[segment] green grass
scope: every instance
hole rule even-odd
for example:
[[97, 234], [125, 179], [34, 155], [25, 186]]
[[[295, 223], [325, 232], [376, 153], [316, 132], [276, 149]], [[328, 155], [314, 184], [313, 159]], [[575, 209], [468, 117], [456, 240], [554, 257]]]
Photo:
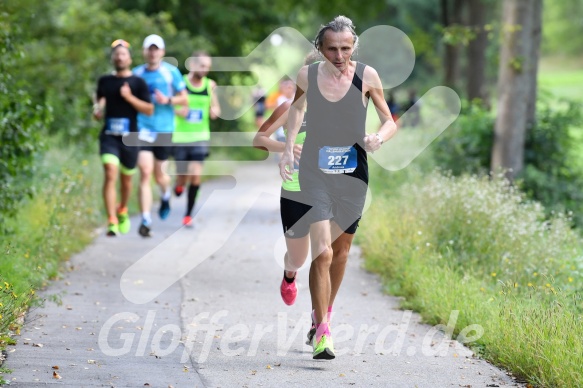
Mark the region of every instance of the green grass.
[[101, 168], [98, 157], [82, 157], [77, 149], [50, 151], [39, 165], [35, 182], [36, 192], [34, 199], [24, 202], [16, 217], [8, 221], [8, 229], [13, 231], [0, 237], [0, 245], [2, 249], [2, 258], [0, 264], [0, 349], [10, 340], [7, 336], [10, 332], [17, 332], [26, 310], [33, 301], [35, 291], [46, 286], [49, 280], [57, 278], [62, 270], [61, 264], [73, 254], [81, 250], [92, 240], [94, 228], [102, 218], [102, 204], [99, 197], [101, 182]]
[[546, 72], [541, 73], [539, 77], [539, 86], [541, 89], [550, 91], [554, 96], [578, 100], [583, 100], [583, 70], [556, 70], [558, 71]]
[[[446, 324], [453, 309], [459, 311], [455, 333], [467, 326], [478, 323], [484, 330], [483, 336], [469, 345], [485, 358], [538, 386], [577, 386], [583, 379], [583, 310], [580, 299], [583, 288], [583, 242], [578, 233], [569, 227], [569, 220], [560, 215], [545, 221], [544, 209], [536, 203], [526, 201], [523, 195], [501, 182], [491, 182], [486, 178], [465, 177], [454, 178], [435, 173], [426, 175], [402, 171], [395, 174], [395, 181], [406, 183], [384, 188], [377, 183], [373, 190], [375, 200], [361, 223], [363, 229], [357, 237], [366, 259], [367, 268], [381, 274], [390, 293], [406, 297], [402, 307], [416, 309], [429, 324]], [[373, 178], [374, 182], [393, 182], [384, 172], [375, 171]]]

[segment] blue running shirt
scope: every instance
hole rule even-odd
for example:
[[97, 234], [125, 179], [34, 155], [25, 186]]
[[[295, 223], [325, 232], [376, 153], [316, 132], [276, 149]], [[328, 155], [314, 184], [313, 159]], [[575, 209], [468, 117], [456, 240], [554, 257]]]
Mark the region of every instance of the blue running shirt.
[[156, 103], [155, 94], [156, 88], [166, 96], [171, 97], [182, 90], [186, 87], [181, 74], [177, 67], [162, 61], [159, 68], [152, 71], [147, 69], [146, 64], [134, 68], [133, 73], [146, 81], [155, 109], [151, 117], [143, 114], [138, 114], [138, 126], [139, 130], [145, 129], [151, 132], [166, 133], [170, 133], [174, 131], [174, 107], [170, 105], [163, 105]]

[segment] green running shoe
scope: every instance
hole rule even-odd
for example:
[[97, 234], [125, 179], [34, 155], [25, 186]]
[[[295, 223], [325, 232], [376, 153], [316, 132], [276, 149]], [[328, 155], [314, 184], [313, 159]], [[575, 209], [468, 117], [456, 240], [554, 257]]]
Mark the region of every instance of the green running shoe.
[[332, 339], [329, 332], [321, 336], [319, 343], [316, 343], [316, 336], [314, 336], [312, 344], [313, 348], [313, 359], [327, 360], [331, 360], [335, 358], [334, 349]]
[[122, 234], [126, 234], [130, 231], [131, 225], [130, 218], [128, 214], [127, 210], [125, 211], [117, 214], [119, 224], [119, 232]]
[[114, 237], [119, 235], [119, 233], [120, 233], [118, 224], [112, 223], [110, 223], [108, 227], [108, 229], [106, 235], [110, 237]]

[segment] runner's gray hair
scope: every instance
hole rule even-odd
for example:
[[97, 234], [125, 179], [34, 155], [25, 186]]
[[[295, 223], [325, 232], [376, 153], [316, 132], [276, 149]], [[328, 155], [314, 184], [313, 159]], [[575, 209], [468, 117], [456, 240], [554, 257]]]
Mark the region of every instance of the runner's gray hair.
[[335, 32], [339, 32], [348, 31], [353, 35], [354, 49], [356, 50], [358, 43], [358, 37], [355, 31], [355, 27], [350, 19], [342, 15], [340, 15], [335, 17], [332, 21], [325, 25], [322, 25], [319, 30], [314, 41], [314, 45], [318, 51], [322, 46], [325, 32], [329, 30]]

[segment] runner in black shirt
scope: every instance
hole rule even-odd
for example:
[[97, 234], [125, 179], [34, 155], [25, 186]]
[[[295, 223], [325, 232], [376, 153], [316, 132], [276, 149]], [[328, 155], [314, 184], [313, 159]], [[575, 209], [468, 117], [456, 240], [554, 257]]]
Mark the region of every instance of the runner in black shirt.
[[[133, 75], [130, 67], [132, 62], [129, 43], [122, 40], [117, 40], [112, 43], [111, 59], [115, 69], [115, 74], [102, 76], [98, 81], [97, 92], [97, 102], [94, 107], [94, 118], [99, 119], [105, 118], [104, 125], [99, 137], [100, 145], [100, 152], [105, 174], [103, 190], [104, 200], [109, 222], [107, 235], [112, 236], [129, 232], [130, 222], [127, 210], [127, 204], [131, 188], [132, 176], [135, 172], [139, 148], [125, 145], [121, 139], [130, 132], [137, 132], [137, 112], [152, 115], [154, 107], [150, 102], [150, 94], [146, 82], [142, 79]], [[121, 179], [121, 201], [116, 210], [116, 183], [119, 168]]]

